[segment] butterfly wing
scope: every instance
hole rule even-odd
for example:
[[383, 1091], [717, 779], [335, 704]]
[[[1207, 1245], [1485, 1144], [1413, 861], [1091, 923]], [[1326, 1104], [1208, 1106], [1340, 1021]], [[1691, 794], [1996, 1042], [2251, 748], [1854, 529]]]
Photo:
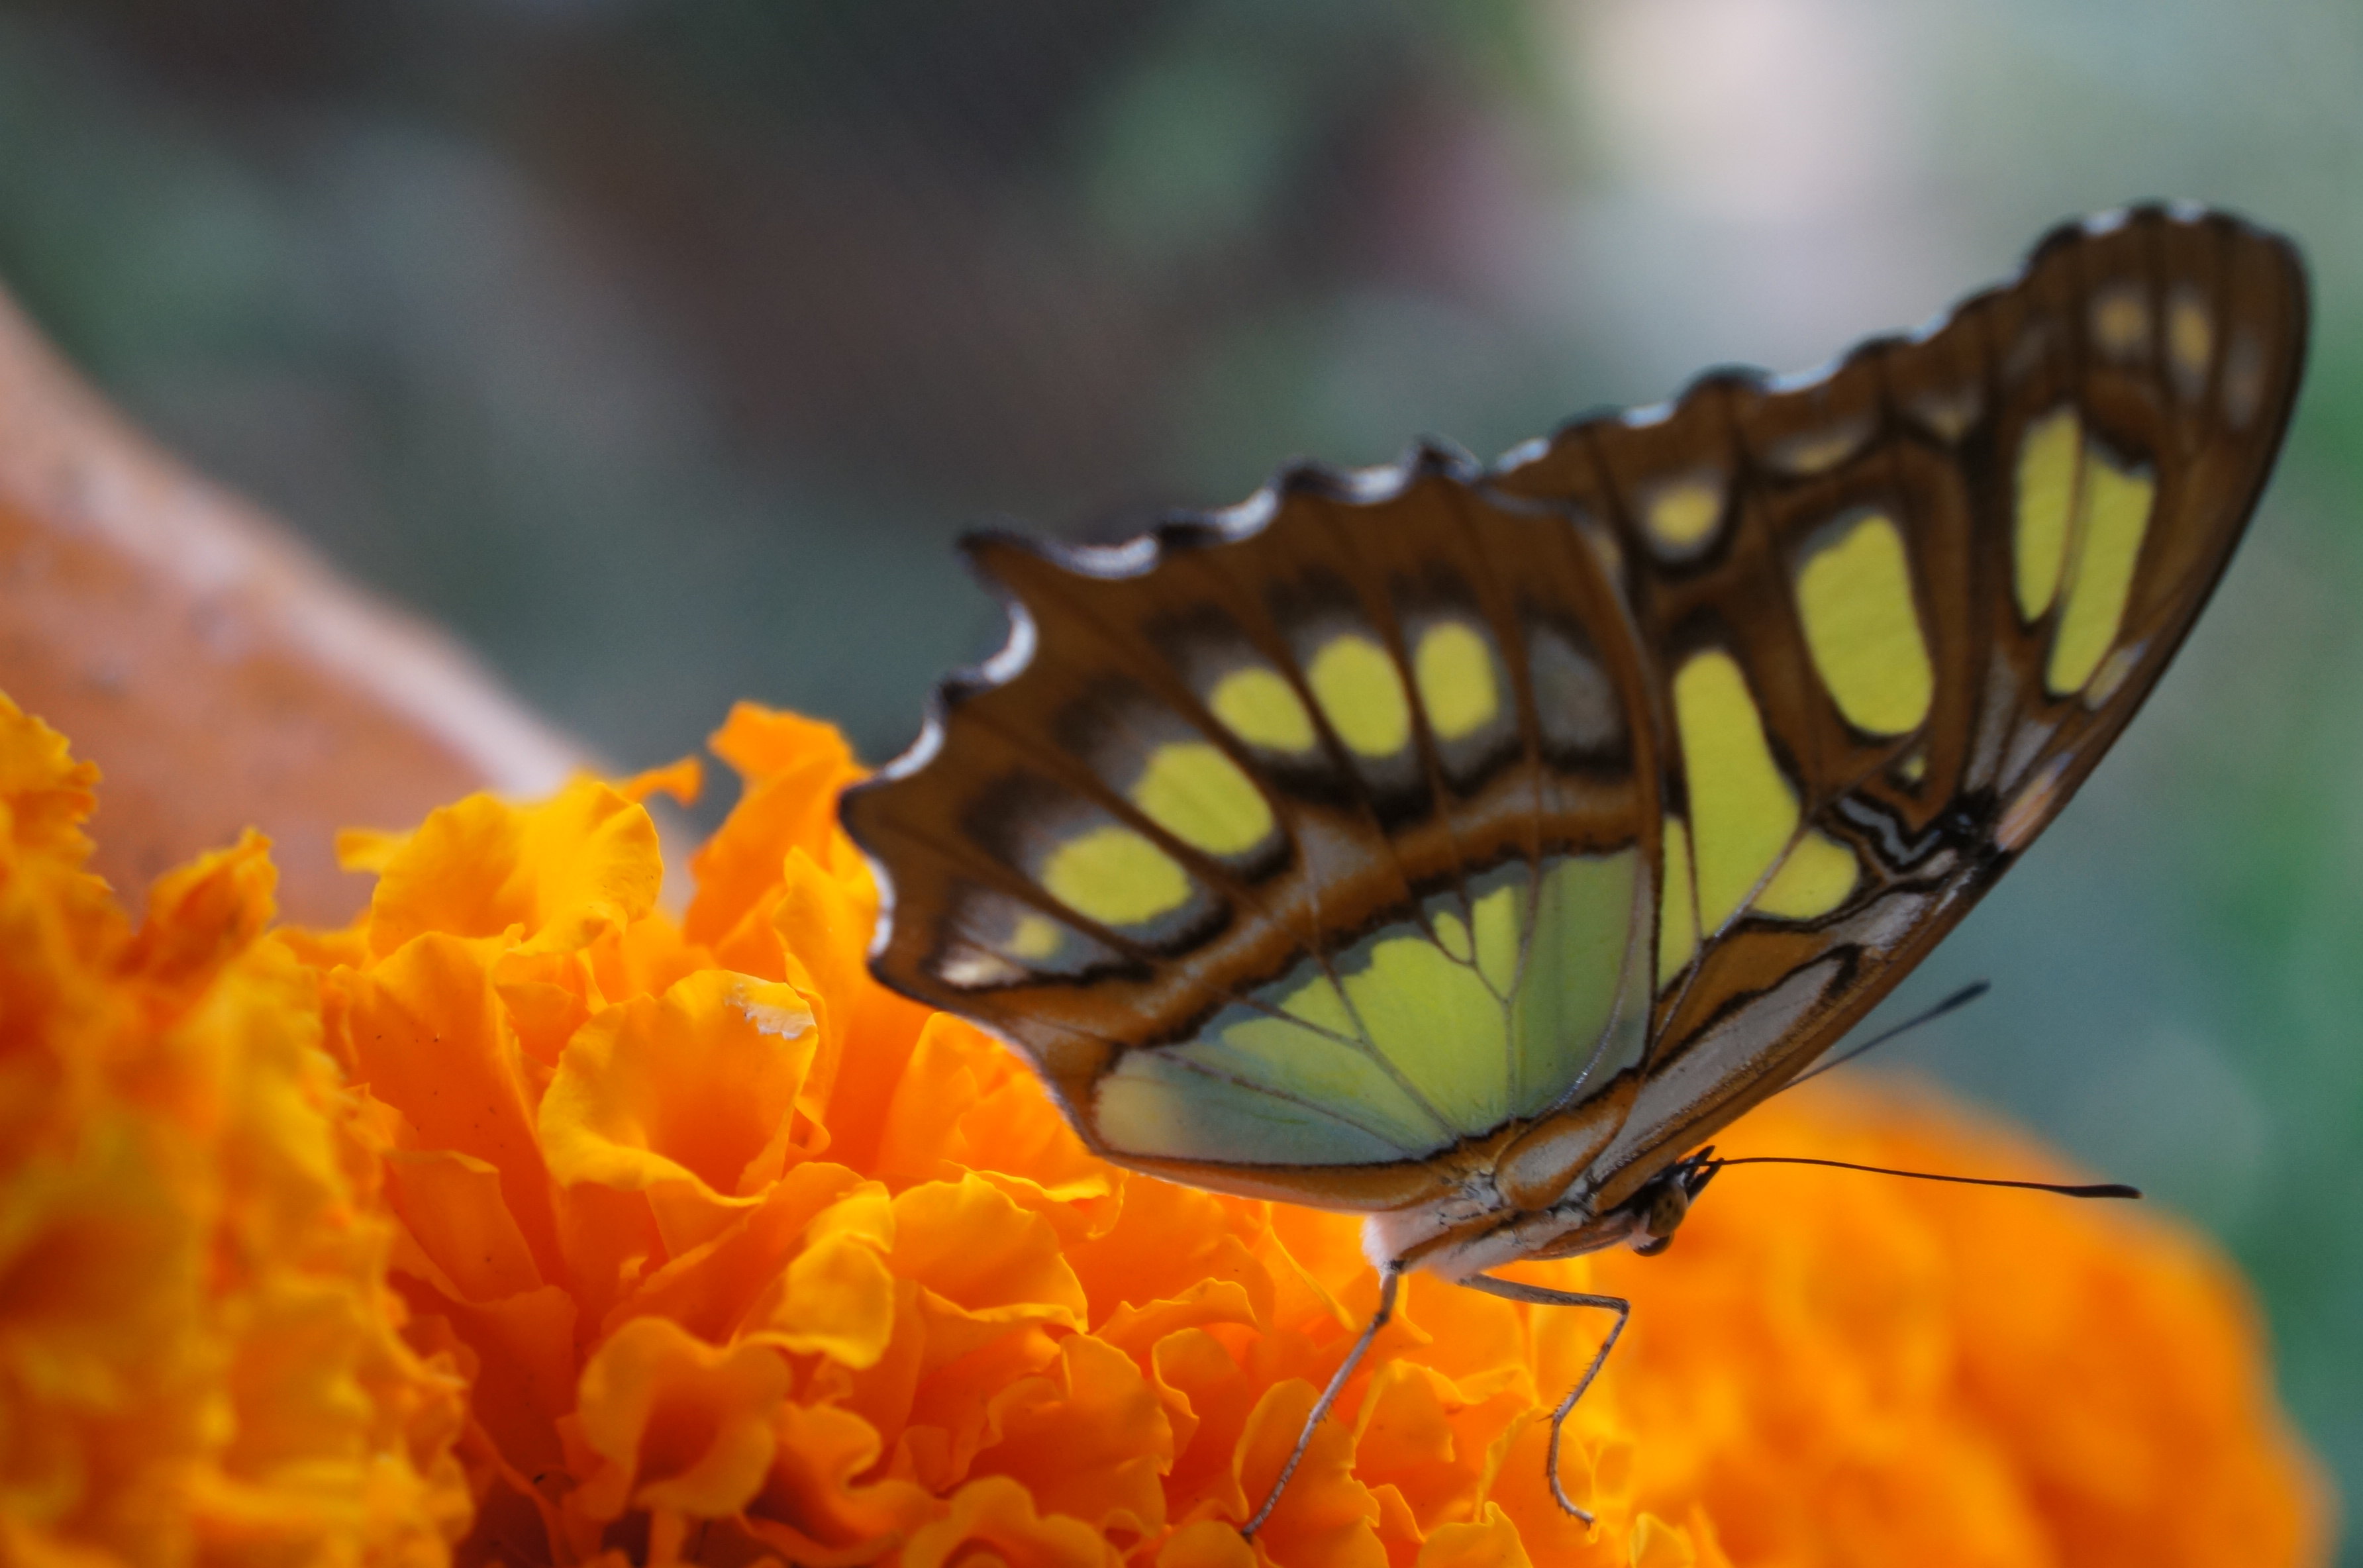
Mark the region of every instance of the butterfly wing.
[[1670, 864], [1649, 1055], [1637, 1106], [1592, 1173], [1605, 1206], [1795, 1075], [1876, 1002], [1969, 909], [2071, 796], [2147, 695], [2203, 604], [2245, 526], [2283, 436], [2302, 370], [2307, 313], [2302, 269], [2287, 242], [2219, 215], [2150, 207], [2062, 229], [2039, 245], [2018, 281], [1969, 300], [1923, 337], [1870, 341], [1802, 386], [1728, 374], [1705, 379], [1661, 417], [1580, 423], [1497, 478], [1502, 487], [1598, 518], [1620, 544], [1622, 578], [1675, 739], [1663, 749]]
[[2016, 282], [1973, 299], [1924, 337], [1868, 343], [1826, 374], [1795, 385], [1712, 375], [1668, 409], [1581, 423], [1486, 473], [1437, 449], [1359, 476], [1301, 466], [1232, 512], [1175, 520], [1124, 547], [1070, 550], [988, 535], [971, 550], [1011, 602], [1012, 641], [993, 662], [943, 685], [922, 743], [843, 806], [889, 897], [871, 965], [885, 983], [990, 1027], [1033, 1059], [1087, 1142], [1114, 1159], [1202, 1185], [1346, 1209], [1396, 1209], [1449, 1192], [1547, 1111], [1581, 1126], [1603, 1206], [1803, 1068], [1951, 927], [2071, 793], [2147, 690], [2213, 584], [2262, 483], [2293, 400], [2305, 327], [2302, 277], [2286, 244], [2225, 218], [2151, 209], [2055, 234]]
[[1450, 1186], [1472, 1142], [1564, 1099], [1572, 1086], [1636, 1070], [1646, 1038], [1661, 776], [1646, 660], [1613, 582], [1561, 508], [1488, 491], [1465, 459], [1426, 449], [1392, 471], [1355, 476], [1301, 467], [1232, 513], [1178, 521], [1117, 550], [1060, 550], [994, 535], [971, 542], [975, 560], [1012, 600], [1013, 642], [997, 661], [941, 689], [928, 738], [875, 783], [848, 794], [844, 816], [893, 893], [872, 966], [887, 983], [992, 1027], [1035, 1060], [1088, 1142], [1113, 1157], [1205, 1185], [1348, 1208], [1391, 1208]]

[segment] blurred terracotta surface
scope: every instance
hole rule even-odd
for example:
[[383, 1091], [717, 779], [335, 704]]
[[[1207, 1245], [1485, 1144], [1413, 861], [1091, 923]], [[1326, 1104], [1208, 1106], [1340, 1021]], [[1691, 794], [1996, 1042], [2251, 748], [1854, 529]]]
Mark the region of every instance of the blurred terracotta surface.
[[254, 824], [275, 840], [283, 910], [304, 922], [338, 922], [360, 907], [370, 884], [336, 867], [332, 834], [342, 825], [407, 826], [432, 807], [481, 786], [519, 794], [547, 790], [582, 760], [579, 749], [527, 711], [443, 635], [352, 589], [256, 509], [198, 478], [128, 426], [0, 297], [0, 690], [57, 727], [103, 769], [96, 868], [134, 901], [156, 873]]

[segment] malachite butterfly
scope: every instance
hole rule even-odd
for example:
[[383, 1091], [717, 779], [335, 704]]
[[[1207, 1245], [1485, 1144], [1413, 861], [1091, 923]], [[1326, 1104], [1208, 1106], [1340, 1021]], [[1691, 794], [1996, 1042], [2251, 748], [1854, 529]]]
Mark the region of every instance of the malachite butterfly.
[[885, 985], [977, 1021], [1028, 1057], [1089, 1146], [1117, 1164], [1217, 1190], [1361, 1212], [1386, 1305], [1413, 1268], [1523, 1300], [1570, 1299], [1483, 1274], [1515, 1260], [1664, 1243], [1714, 1165], [1691, 1151], [1811, 1066], [1957, 922], [2067, 802], [2151, 689], [2225, 567], [2282, 441], [2304, 359], [2306, 282], [2289, 242], [2220, 214], [2181, 205], [2127, 210], [2058, 229], [2017, 276], [1911, 337], [1874, 338], [1807, 377], [1713, 371], [1669, 404], [1581, 420], [1486, 467], [1430, 444], [1378, 470], [1292, 465], [1240, 506], [1171, 517], [1125, 546], [1068, 548], [987, 533], [966, 548], [1008, 599], [1013, 633], [996, 657], [942, 683], [921, 741], [842, 805], [886, 900], [871, 963]]

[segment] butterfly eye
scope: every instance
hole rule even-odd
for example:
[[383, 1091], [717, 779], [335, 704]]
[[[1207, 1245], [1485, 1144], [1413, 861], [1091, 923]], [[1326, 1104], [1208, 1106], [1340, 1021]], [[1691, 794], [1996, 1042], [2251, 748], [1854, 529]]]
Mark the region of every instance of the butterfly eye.
[[1686, 1216], [1690, 1206], [1690, 1191], [1680, 1176], [1670, 1173], [1670, 1178], [1659, 1182], [1643, 1215], [1641, 1229], [1652, 1239], [1647, 1245], [1635, 1249], [1648, 1256], [1667, 1246]]

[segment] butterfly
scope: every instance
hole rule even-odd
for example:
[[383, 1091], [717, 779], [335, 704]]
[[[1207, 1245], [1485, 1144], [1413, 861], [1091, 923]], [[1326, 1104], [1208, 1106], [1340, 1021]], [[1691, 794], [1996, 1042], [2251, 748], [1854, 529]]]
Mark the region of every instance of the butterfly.
[[2290, 242], [2221, 214], [2179, 204], [2130, 209], [2060, 227], [2039, 243], [2014, 281], [1971, 297], [1917, 335], [1872, 338], [1806, 377], [1713, 370], [1668, 404], [1581, 419], [1484, 467], [1434, 443], [1375, 470], [1292, 464], [1240, 506], [1171, 516], [1126, 545], [1071, 548], [987, 532], [965, 547], [1009, 604], [1007, 646], [939, 686], [920, 741], [840, 807], [884, 897], [871, 966], [886, 986], [976, 1021], [1029, 1058], [1085, 1143], [1118, 1165], [1207, 1188], [1362, 1213], [1381, 1306], [1305, 1428], [1326, 1413], [1414, 1268], [1514, 1300], [1603, 1308], [1616, 1322], [1552, 1423], [1551, 1488], [1560, 1425], [1614, 1344], [1628, 1302], [1493, 1278], [1510, 1262], [1667, 1242], [1718, 1163], [1701, 1144], [1807, 1070], [1954, 926], [2069, 801], [2151, 689], [2225, 568], [2283, 438], [2303, 364], [2306, 280]]

